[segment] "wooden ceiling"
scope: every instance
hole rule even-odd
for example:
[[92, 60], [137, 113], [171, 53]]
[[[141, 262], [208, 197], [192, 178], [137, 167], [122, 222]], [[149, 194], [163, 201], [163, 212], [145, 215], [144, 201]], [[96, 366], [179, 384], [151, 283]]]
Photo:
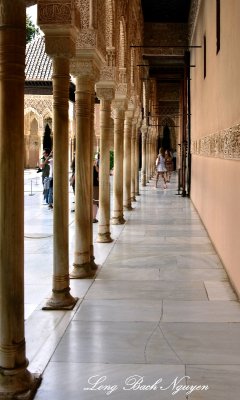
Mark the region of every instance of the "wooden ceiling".
[[188, 18], [191, 0], [141, 0], [142, 4], [143, 13], [145, 22], [176, 23], [188, 23]]

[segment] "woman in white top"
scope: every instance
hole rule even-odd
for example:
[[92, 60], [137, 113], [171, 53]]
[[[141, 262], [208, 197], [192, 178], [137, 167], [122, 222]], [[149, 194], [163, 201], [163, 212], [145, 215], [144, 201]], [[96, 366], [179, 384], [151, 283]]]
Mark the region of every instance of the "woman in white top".
[[165, 153], [163, 148], [160, 148], [158, 158], [157, 156], [156, 165], [157, 170], [156, 183], [156, 187], [157, 189], [157, 185], [160, 174], [161, 175], [163, 179], [164, 183], [163, 188], [165, 189], [167, 188], [166, 181], [166, 172], [167, 170], [165, 164]]

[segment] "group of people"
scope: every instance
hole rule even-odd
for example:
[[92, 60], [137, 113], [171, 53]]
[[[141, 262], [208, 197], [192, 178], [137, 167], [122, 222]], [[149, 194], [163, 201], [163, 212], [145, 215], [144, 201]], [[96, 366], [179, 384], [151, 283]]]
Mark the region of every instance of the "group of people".
[[156, 169], [157, 173], [156, 178], [156, 185], [155, 187], [157, 188], [158, 181], [160, 176], [162, 177], [163, 181], [163, 188], [166, 189], [171, 177], [172, 172], [175, 171], [176, 167], [176, 152], [174, 151], [173, 155], [169, 150], [165, 150], [161, 147], [159, 150], [159, 153], [156, 160]]

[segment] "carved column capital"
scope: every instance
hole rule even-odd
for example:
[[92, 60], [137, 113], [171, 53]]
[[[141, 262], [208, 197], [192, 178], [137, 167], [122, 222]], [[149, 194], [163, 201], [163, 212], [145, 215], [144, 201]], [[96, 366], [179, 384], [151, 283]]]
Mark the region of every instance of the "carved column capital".
[[97, 97], [101, 100], [106, 100], [110, 101], [113, 100], [114, 96], [114, 89], [113, 87], [101, 86], [101, 83], [97, 83], [96, 86], [96, 93]]
[[99, 69], [95, 62], [92, 59], [75, 57], [70, 60], [70, 73], [75, 77], [86, 77], [91, 80], [95, 82], [99, 79]]
[[116, 97], [112, 103], [112, 108], [115, 110], [123, 111], [125, 112], [127, 107], [126, 102], [125, 100], [116, 100]]

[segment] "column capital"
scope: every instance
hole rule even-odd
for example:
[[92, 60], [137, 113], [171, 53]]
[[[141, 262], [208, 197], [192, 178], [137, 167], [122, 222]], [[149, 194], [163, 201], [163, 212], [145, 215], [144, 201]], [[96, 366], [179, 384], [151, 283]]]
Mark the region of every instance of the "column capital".
[[124, 99], [122, 100], [116, 99], [116, 95], [115, 98], [112, 103], [112, 108], [115, 110], [123, 111], [125, 112], [127, 108], [127, 105], [125, 100]]
[[109, 101], [113, 100], [115, 91], [113, 87], [107, 85], [105, 86], [100, 82], [99, 81], [96, 85], [96, 93], [97, 97], [101, 100], [109, 100]]
[[127, 118], [129, 118], [133, 119], [134, 115], [134, 110], [132, 110], [128, 108], [125, 112], [125, 117]]
[[94, 59], [88, 58], [75, 57], [70, 60], [70, 73], [75, 77], [85, 77], [95, 82], [99, 79], [100, 72], [99, 71], [98, 65], [96, 63]]
[[75, 55], [76, 49], [76, 41], [77, 33], [80, 29], [80, 14], [73, 0], [38, 0], [38, 24], [45, 34], [46, 38], [45, 42], [46, 46], [46, 53], [53, 57], [56, 56], [69, 58]]
[[147, 138], [148, 128], [147, 126], [142, 126], [141, 130], [142, 134], [142, 138], [143, 137], [146, 139]]

